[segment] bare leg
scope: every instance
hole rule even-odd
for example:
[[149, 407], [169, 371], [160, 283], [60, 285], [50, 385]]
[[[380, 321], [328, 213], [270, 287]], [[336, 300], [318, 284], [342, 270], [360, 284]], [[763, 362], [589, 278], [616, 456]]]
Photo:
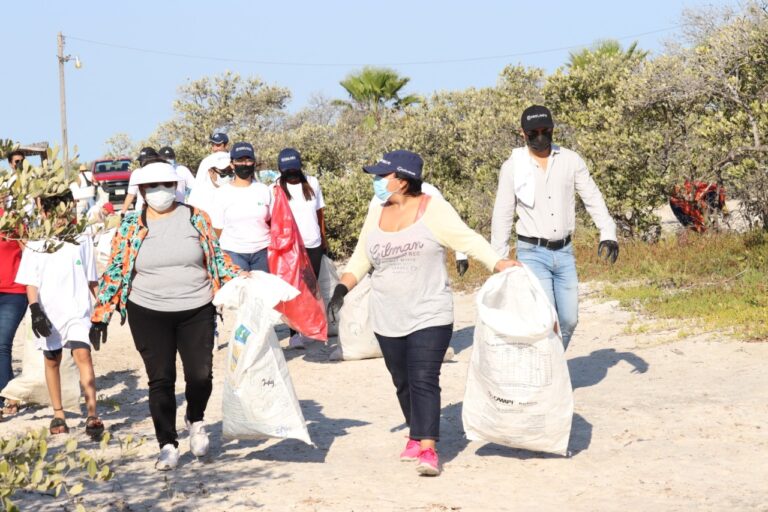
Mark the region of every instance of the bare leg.
[[51, 402], [54, 412], [54, 417], [64, 419], [65, 417], [62, 404], [61, 382], [60, 375], [60, 364], [63, 356], [60, 352], [54, 355], [53, 359], [45, 358], [45, 376]]
[[87, 416], [97, 416], [96, 411], [96, 399], [95, 376], [90, 350], [86, 348], [75, 348], [72, 352], [73, 358], [79, 370], [80, 377], [80, 381], [85, 397], [87, 412]]

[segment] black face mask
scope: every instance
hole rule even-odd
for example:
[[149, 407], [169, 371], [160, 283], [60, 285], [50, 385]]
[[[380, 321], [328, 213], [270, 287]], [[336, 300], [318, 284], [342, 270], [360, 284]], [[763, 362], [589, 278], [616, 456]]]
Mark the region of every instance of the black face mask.
[[288, 182], [294, 184], [300, 182], [302, 176], [302, 172], [298, 170], [290, 170], [282, 173], [282, 177]]
[[253, 177], [255, 170], [255, 164], [249, 165], [236, 165], [234, 168], [234, 172], [237, 177], [241, 179], [247, 179]]
[[551, 148], [552, 140], [552, 131], [548, 132], [544, 132], [540, 133], [534, 137], [528, 136], [528, 146], [535, 151], [539, 151], [540, 152], [549, 150]]

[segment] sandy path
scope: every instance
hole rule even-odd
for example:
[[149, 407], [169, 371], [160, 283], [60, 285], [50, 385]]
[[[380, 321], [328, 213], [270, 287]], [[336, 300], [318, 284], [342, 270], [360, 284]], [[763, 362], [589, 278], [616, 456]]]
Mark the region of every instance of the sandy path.
[[[586, 285], [582, 291], [581, 321], [567, 354], [575, 391], [575, 415], [568, 459], [465, 441], [461, 428], [461, 408], [475, 313], [472, 294], [456, 296], [455, 361], [443, 365], [443, 439], [439, 446], [445, 472], [438, 478], [418, 478], [411, 464], [400, 463], [396, 458], [405, 441], [397, 401], [382, 360], [335, 363], [325, 361], [329, 348], [317, 345], [306, 351], [286, 350], [289, 366], [316, 449], [296, 441], [230, 442], [221, 446], [221, 371], [217, 371], [214, 392], [208, 411], [213, 448], [210, 462], [193, 461], [183, 432], [181, 465], [175, 472], [163, 474], [152, 469], [156, 452], [147, 406], [146, 379], [126, 326], [111, 325], [110, 341], [95, 357], [100, 393], [121, 404], [120, 410], [103, 414], [108, 426], [118, 435], [134, 432], [150, 438], [135, 458], [115, 466], [118, 476], [108, 483], [86, 484], [86, 504], [97, 510], [222, 510], [317, 511], [404, 510], [439, 511], [563, 510], [768, 510], [768, 371], [768, 344], [753, 344], [713, 337], [676, 339], [673, 333], [626, 334], [624, 328], [632, 315], [613, 304], [597, 302]], [[44, 426], [49, 422], [47, 409], [28, 410], [1, 425], [4, 432]], [[65, 502], [45, 496], [19, 493], [16, 498], [23, 510], [64, 510]], [[224, 350], [216, 352], [217, 368], [221, 368]], [[180, 382], [176, 389], [181, 403], [184, 389]], [[179, 409], [178, 426], [183, 424], [183, 408]]]

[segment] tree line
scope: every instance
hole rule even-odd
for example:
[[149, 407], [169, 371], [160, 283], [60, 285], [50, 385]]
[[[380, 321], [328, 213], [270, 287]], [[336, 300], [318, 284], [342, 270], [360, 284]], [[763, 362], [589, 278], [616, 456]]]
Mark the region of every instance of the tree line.
[[[178, 159], [193, 168], [206, 154], [209, 133], [224, 129], [232, 140], [249, 140], [269, 165], [282, 147], [299, 148], [308, 171], [318, 176], [326, 193], [329, 240], [334, 254], [350, 254], [371, 196], [370, 180], [359, 170], [389, 149], [406, 148], [422, 154], [426, 164], [426, 179], [438, 187], [472, 227], [488, 235], [499, 166], [522, 141], [519, 131], [520, 112], [533, 102], [549, 106], [556, 120], [555, 142], [579, 152], [586, 161], [624, 237], [654, 238], [659, 230], [659, 219], [652, 212], [667, 201], [672, 187], [686, 179], [710, 181], [724, 185], [730, 198], [739, 199], [746, 217], [758, 225], [768, 225], [768, 1], [751, 1], [737, 8], [710, 8], [684, 11], [679, 32], [658, 56], [633, 45], [624, 48], [616, 41], [599, 41], [591, 47], [571, 54], [567, 63], [550, 75], [538, 68], [510, 64], [501, 70], [496, 86], [435, 93], [428, 97], [402, 94], [409, 80], [391, 69], [365, 68], [340, 82], [349, 99], [344, 101], [315, 97], [305, 109], [291, 115], [286, 108], [291, 96], [289, 89], [230, 72], [193, 81], [180, 87], [171, 119], [161, 124], [144, 144], [173, 145]], [[106, 142], [116, 154], [136, 147], [120, 133]]]

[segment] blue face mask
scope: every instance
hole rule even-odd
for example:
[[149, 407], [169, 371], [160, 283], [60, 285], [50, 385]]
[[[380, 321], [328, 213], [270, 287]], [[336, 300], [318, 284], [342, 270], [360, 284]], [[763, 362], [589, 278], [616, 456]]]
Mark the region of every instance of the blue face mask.
[[387, 190], [389, 180], [380, 176], [374, 176], [373, 186], [374, 192], [376, 196], [382, 203], [387, 202], [393, 193]]

